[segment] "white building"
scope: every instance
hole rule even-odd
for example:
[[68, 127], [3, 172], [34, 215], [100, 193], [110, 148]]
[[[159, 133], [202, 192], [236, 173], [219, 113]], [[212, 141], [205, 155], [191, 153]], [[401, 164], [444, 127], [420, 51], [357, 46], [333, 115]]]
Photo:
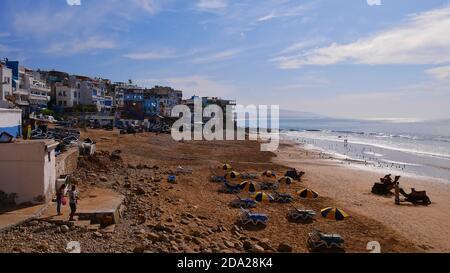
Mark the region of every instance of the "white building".
[[8, 68], [4, 64], [0, 63], [0, 100], [5, 100], [7, 97], [12, 95], [12, 70]]
[[0, 144], [0, 172], [1, 176], [0, 183], [0, 190], [9, 195], [15, 195], [15, 204], [32, 203], [43, 203], [51, 201], [55, 193], [56, 171], [55, 165], [56, 161], [54, 148], [59, 144], [52, 140], [40, 140], [36, 141], [18, 141], [14, 143], [4, 144]]
[[47, 105], [51, 98], [50, 97], [51, 90], [46, 84], [43, 80], [40, 79], [39, 74], [35, 73], [32, 74], [34, 75], [29, 75], [30, 85], [30, 92], [29, 101], [31, 106], [33, 106], [41, 108], [47, 108]]
[[21, 67], [19, 70], [19, 84], [13, 92], [15, 99], [15, 104], [21, 107], [26, 107], [30, 106], [34, 108], [46, 108], [48, 103], [50, 100], [50, 95], [51, 89], [47, 86], [45, 82], [40, 79], [39, 73], [36, 73], [31, 70]]
[[61, 83], [56, 83], [55, 87], [55, 91], [56, 105], [61, 107], [65, 107], [71, 108], [75, 106], [80, 104], [81, 93], [80, 89], [75, 88], [77, 87], [72, 87], [64, 85]]
[[80, 91], [81, 93], [80, 99], [80, 103], [84, 105], [96, 105], [99, 112], [103, 111], [107, 111], [111, 109], [112, 103], [112, 97], [106, 97], [106, 87], [104, 83], [93, 80], [81, 81]]

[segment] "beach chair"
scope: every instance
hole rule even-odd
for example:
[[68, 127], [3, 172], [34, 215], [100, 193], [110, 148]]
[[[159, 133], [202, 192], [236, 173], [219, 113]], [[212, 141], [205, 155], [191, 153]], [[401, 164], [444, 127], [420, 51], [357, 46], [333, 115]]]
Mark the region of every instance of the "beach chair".
[[254, 226], [258, 226], [262, 225], [263, 226], [267, 225], [268, 217], [267, 215], [263, 214], [252, 213], [247, 210], [241, 208], [242, 213], [241, 216], [238, 221], [239, 221], [240, 224], [244, 226], [250, 224]]
[[274, 190], [278, 190], [280, 186], [279, 182], [263, 182], [259, 184], [261, 185], [260, 186], [261, 190], [268, 191]]
[[227, 182], [224, 183], [224, 189], [223, 187], [222, 192], [230, 194], [235, 194], [240, 193], [241, 189], [241, 188], [240, 184], [234, 185], [230, 184]]
[[280, 193], [276, 192], [272, 195], [274, 199], [274, 201], [272, 202], [279, 203], [292, 203], [294, 201], [294, 197], [292, 195], [285, 193]]
[[227, 183], [227, 181], [223, 176], [219, 176], [215, 175], [216, 176], [211, 176], [211, 177], [210, 181], [216, 183]]
[[330, 249], [343, 250], [344, 248], [344, 240], [340, 235], [336, 234], [326, 234], [318, 230], [314, 230], [313, 232], [309, 233], [308, 244], [312, 250], [317, 251], [323, 249]]
[[231, 206], [235, 208], [242, 208], [246, 209], [250, 208], [254, 208], [257, 206], [257, 202], [253, 199], [249, 198], [243, 199], [238, 196], [236, 199], [231, 202]]
[[288, 213], [288, 218], [293, 221], [298, 222], [298, 221], [307, 222], [313, 221], [316, 215], [316, 213], [312, 210], [301, 210], [296, 208], [291, 210]]

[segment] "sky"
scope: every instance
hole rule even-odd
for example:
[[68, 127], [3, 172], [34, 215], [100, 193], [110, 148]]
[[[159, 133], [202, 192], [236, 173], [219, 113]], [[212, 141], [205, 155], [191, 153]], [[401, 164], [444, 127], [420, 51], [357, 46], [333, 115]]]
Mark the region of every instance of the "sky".
[[103, 77], [116, 81], [132, 80], [141, 86], [168, 85], [184, 91], [184, 95], [215, 96], [237, 100], [241, 105], [255, 104], [280, 105], [281, 109], [311, 112], [332, 117], [367, 119], [450, 119], [450, 1], [436, 0], [179, 0], [81, 0], [79, 5], [68, 5], [80, 0], [1, 0], [0, 5], [0, 56], [20, 61], [22, 65], [36, 69], [65, 71], [74, 74]]

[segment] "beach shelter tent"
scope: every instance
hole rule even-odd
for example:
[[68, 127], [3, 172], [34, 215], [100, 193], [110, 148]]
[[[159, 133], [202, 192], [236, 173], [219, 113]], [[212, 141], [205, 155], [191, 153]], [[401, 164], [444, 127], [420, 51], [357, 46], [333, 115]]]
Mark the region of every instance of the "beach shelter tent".
[[232, 180], [240, 178], [240, 174], [239, 173], [235, 171], [231, 171], [231, 172], [226, 173], [224, 177], [226, 178], [224, 179], [230, 179]]
[[263, 176], [270, 177], [268, 178], [276, 177], [276, 175], [274, 171], [273, 171], [267, 170], [269, 171], [265, 171], [263, 174]]
[[286, 176], [283, 177], [278, 180], [281, 183], [285, 183], [289, 185], [293, 183], [294, 181], [294, 179], [290, 177]]
[[330, 207], [326, 208], [321, 210], [321, 214], [324, 218], [337, 221], [341, 221], [349, 217], [350, 217], [347, 213], [342, 210], [338, 208]]
[[318, 198], [318, 193], [310, 189], [306, 189], [306, 188], [297, 192], [301, 198], [303, 198], [308, 199], [306, 198], [313, 199]]
[[218, 168], [226, 171], [230, 171], [232, 170], [232, 166], [229, 164], [221, 164], [223, 165], [219, 165]]
[[270, 202], [274, 200], [274, 198], [269, 194], [262, 192], [257, 192], [253, 197], [254, 200], [258, 202]]
[[256, 192], [257, 189], [256, 184], [250, 181], [246, 181], [240, 184], [242, 190], [244, 190], [244, 191], [253, 193]]

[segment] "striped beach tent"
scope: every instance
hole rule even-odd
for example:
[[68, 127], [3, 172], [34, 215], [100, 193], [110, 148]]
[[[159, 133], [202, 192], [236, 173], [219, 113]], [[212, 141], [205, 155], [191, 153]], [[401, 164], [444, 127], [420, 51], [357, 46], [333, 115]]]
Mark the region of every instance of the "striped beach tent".
[[297, 192], [301, 198], [310, 199], [314, 199], [318, 198], [319, 194], [313, 190], [305, 188]]
[[244, 191], [253, 193], [257, 191], [257, 187], [255, 183], [250, 181], [245, 181], [240, 184], [242, 190]]
[[321, 212], [322, 217], [332, 220], [339, 221], [345, 220], [346, 218], [350, 217], [347, 213], [342, 210], [338, 208], [332, 207], [327, 207], [329, 208], [322, 209]]
[[270, 202], [274, 200], [274, 199], [270, 194], [262, 192], [257, 192], [253, 197], [254, 200], [258, 202]]
[[278, 180], [281, 183], [285, 183], [289, 185], [293, 183], [294, 181], [295, 180], [290, 177], [286, 176], [282, 177]]

